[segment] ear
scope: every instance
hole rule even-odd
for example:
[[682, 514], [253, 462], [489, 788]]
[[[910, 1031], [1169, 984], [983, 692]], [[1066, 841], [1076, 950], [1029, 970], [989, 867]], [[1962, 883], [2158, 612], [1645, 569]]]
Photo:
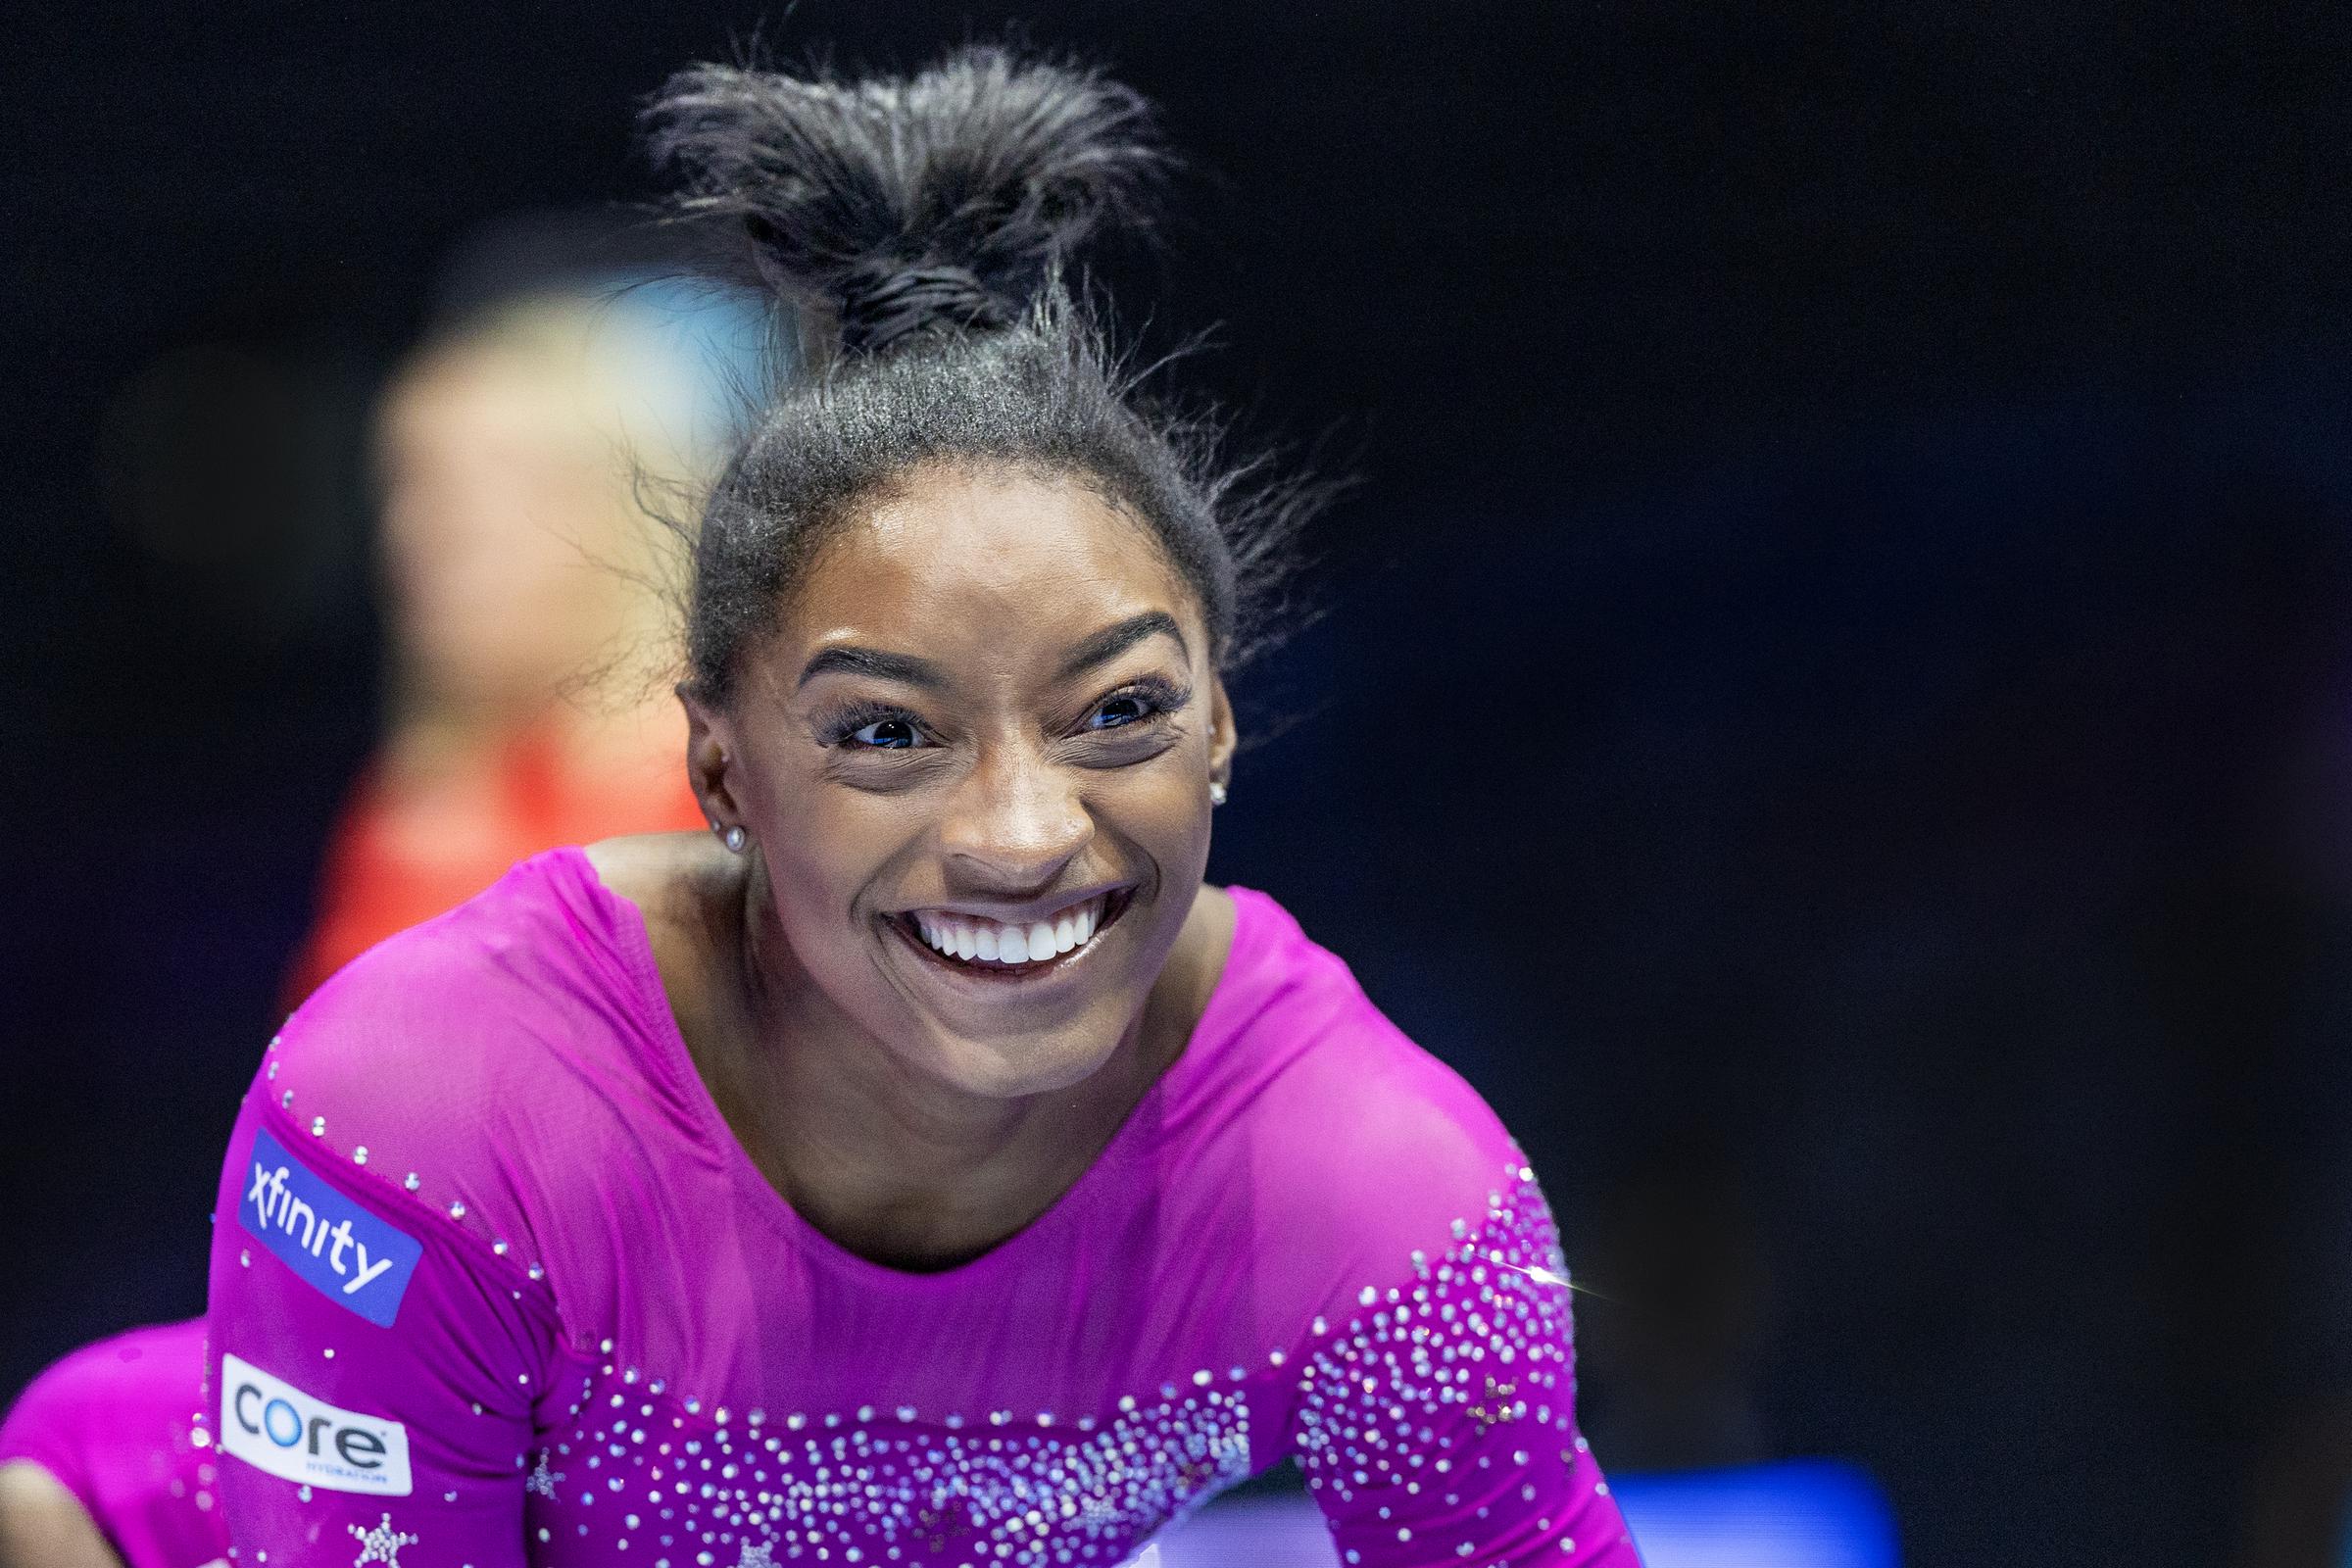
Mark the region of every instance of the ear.
[[716, 831], [747, 825], [742, 802], [735, 792], [733, 771], [737, 755], [726, 715], [704, 702], [685, 681], [673, 688], [687, 715], [689, 729], [686, 760], [690, 784], [707, 817]]
[[1232, 710], [1221, 676], [1212, 673], [1210, 677], [1211, 701], [1209, 745], [1209, 778], [1214, 782], [1230, 786], [1232, 760], [1237, 742], [1236, 726]]

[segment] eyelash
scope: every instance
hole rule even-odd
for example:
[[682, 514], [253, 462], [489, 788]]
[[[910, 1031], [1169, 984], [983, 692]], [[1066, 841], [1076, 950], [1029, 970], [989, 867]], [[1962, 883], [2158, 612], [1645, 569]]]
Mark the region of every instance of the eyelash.
[[[822, 745], [857, 752], [911, 751], [918, 747], [894, 747], [853, 742], [857, 731], [880, 722], [900, 722], [920, 733], [924, 726], [918, 716], [904, 708], [878, 703], [858, 703], [834, 715], [824, 726]], [[1145, 704], [1147, 710], [1121, 723], [1085, 733], [1102, 734], [1154, 725], [1189, 701], [1189, 694], [1159, 679], [1147, 679], [1130, 684], [1102, 697], [1089, 710], [1090, 718], [1111, 703], [1133, 701]]]
[[[840, 746], [851, 740], [856, 731], [877, 722], [900, 721], [920, 729], [919, 719], [904, 709], [873, 703], [857, 703], [839, 710], [826, 721], [820, 735], [820, 743], [827, 747]], [[855, 750], [885, 750], [894, 748], [857, 746]]]

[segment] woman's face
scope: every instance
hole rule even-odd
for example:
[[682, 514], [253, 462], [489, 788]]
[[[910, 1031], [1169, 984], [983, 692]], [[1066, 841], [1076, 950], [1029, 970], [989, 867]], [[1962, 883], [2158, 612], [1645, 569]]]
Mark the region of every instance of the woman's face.
[[695, 780], [719, 826], [744, 825], [767, 872], [779, 931], [807, 981], [835, 1009], [919, 1075], [974, 1094], [1007, 1099], [1067, 1086], [1101, 1067], [1139, 1011], [1182, 930], [1204, 872], [1210, 840], [1208, 785], [1229, 766], [1234, 727], [1196, 600], [1147, 528], [1077, 483], [1012, 470], [924, 467], [824, 544], [771, 636], [749, 651], [724, 713], [690, 704]]
[[603, 651], [622, 619], [621, 581], [607, 564], [626, 470], [582, 409], [579, 388], [546, 365], [495, 348], [458, 348], [439, 352], [408, 371], [378, 415], [378, 457], [383, 492], [381, 552], [390, 591], [392, 626], [405, 673], [433, 698], [528, 710], [545, 707]]

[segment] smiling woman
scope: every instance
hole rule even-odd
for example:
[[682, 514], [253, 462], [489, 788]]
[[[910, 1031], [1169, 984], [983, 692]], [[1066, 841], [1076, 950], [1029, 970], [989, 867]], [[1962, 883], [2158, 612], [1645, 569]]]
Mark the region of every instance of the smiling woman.
[[[756, 974], [802, 970], [770, 1000], [794, 1037], [829, 1045], [797, 1054], [792, 1071], [838, 1083], [871, 1075], [877, 1058], [963, 1099], [907, 1133], [908, 1148], [861, 1142], [857, 1163], [901, 1173], [939, 1168], [943, 1181], [969, 1193], [960, 1155], [940, 1164], [943, 1150], [1039, 1139], [1041, 1153], [1067, 1144], [1069, 1105], [1036, 1128], [1038, 1093], [1066, 1089], [1103, 1136], [1182, 1041], [1130, 1027], [1156, 981], [1213, 974], [1233, 918], [1227, 901], [1200, 885], [1209, 844], [1206, 786], [1229, 768], [1235, 731], [1198, 602], [1150, 530], [1078, 482], [1016, 469], [960, 469], [933, 462], [908, 473], [815, 560], [760, 650], [762, 668], [719, 705], [689, 688], [690, 759], [714, 822], [742, 826], [760, 851], [743, 882], [778, 937], [767, 958], [761, 921], [746, 921]], [[814, 1089], [777, 1083], [758, 1103], [804, 1103]], [[739, 1070], [773, 1073], [777, 1053], [755, 1049]], [[1139, 1057], [1132, 1069], [1101, 1074], [1114, 1054]], [[879, 1103], [859, 1120], [900, 1121]], [[1005, 1195], [1034, 1213], [1042, 1195]]]
[[481, 898], [377, 948], [321, 987], [267, 1051], [232, 1140], [220, 1193], [209, 1321], [220, 1497], [238, 1560], [436, 1564], [1115, 1564], [1222, 1489], [1296, 1457], [1348, 1564], [1631, 1564], [1635, 1553], [1576, 1422], [1566, 1264], [1543, 1195], [1512, 1138], [1463, 1080], [1401, 1036], [1269, 896], [1202, 881], [1236, 738], [1226, 688], [1294, 510], [1246, 501], [1195, 441], [1135, 403], [1062, 279], [1071, 246], [1103, 220], [1128, 219], [1161, 158], [1143, 103], [1101, 75], [972, 48], [909, 78], [844, 80], [705, 67], [674, 79], [650, 114], [656, 147], [686, 175], [684, 207], [742, 234], [744, 270], [794, 303], [816, 374], [778, 395], [738, 454], [701, 520], [687, 640], [688, 773], [714, 833], [612, 840], [524, 861]]

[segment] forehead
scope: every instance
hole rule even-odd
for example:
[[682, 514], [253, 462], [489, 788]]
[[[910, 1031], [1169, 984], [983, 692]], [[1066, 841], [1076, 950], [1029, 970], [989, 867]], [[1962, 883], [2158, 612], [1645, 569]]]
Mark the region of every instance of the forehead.
[[444, 350], [411, 368], [389, 388], [378, 409], [378, 439], [390, 448], [434, 443], [489, 444], [517, 437], [550, 440], [571, 440], [587, 422], [572, 392], [562, 379], [514, 355], [464, 347]]
[[780, 629], [788, 646], [837, 639], [881, 642], [906, 649], [979, 639], [992, 641], [1008, 657], [1014, 643], [1065, 644], [1118, 618], [1150, 609], [1167, 610], [1191, 630], [1199, 623], [1192, 597], [1149, 526], [1070, 478], [1010, 468], [931, 467], [916, 470], [828, 538], [799, 586]]

